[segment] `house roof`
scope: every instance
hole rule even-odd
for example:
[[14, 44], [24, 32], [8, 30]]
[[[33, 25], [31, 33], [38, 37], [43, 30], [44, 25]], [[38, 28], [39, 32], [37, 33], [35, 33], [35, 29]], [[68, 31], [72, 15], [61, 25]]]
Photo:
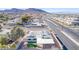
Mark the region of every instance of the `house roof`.
[[30, 34], [31, 36], [31, 34], [35, 36], [36, 36], [37, 40], [37, 44], [54, 44], [55, 43], [51, 35], [48, 31], [31, 31]]

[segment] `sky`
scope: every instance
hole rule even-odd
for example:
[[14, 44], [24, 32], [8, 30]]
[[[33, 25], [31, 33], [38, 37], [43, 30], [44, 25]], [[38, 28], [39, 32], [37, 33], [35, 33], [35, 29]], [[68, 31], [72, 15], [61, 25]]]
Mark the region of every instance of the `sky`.
[[62, 12], [67, 13], [79, 13], [79, 8], [43, 8], [45, 9], [41, 9], [46, 11], [48, 12], [55, 13], [60, 12], [64, 13]]

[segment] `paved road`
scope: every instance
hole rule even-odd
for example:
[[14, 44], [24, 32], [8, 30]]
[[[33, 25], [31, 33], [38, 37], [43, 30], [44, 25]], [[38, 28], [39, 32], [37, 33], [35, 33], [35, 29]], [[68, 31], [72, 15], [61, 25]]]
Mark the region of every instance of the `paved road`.
[[78, 35], [79, 35], [79, 29], [69, 28], [72, 30]]
[[67, 49], [74, 50], [79, 50], [79, 45], [75, 44], [70, 38], [64, 35], [61, 31], [65, 32], [67, 34], [71, 37], [76, 41], [79, 42], [79, 37], [76, 33], [69, 29], [64, 27], [57, 23], [48, 21], [49, 20], [45, 20], [49, 27], [54, 30], [57, 34], [57, 36], [64, 45], [65, 45]]
[[24, 42], [20, 42], [22, 43], [19, 43], [16, 49], [17, 50], [19, 50], [23, 48], [23, 46]]

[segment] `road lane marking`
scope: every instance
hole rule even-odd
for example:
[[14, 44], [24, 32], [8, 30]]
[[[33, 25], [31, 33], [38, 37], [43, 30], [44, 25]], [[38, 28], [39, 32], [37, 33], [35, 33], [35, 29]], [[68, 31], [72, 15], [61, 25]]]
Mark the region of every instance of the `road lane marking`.
[[79, 46], [79, 42], [78, 42], [71, 37], [66, 33], [62, 31], [60, 32], [62, 33], [66, 36], [78, 46]]
[[[52, 21], [50, 20], [46, 20], [48, 21], [52, 23]], [[58, 25], [53, 22], [54, 25], [58, 26]]]

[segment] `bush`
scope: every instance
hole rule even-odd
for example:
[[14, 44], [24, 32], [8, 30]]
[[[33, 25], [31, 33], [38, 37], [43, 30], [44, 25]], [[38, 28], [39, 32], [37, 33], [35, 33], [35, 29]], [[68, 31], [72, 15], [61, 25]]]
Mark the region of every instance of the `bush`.
[[18, 22], [15, 24], [20, 25], [23, 23]]
[[7, 37], [5, 36], [0, 36], [0, 44], [3, 45], [7, 45]]
[[14, 44], [9, 48], [16, 48], [16, 44]]

